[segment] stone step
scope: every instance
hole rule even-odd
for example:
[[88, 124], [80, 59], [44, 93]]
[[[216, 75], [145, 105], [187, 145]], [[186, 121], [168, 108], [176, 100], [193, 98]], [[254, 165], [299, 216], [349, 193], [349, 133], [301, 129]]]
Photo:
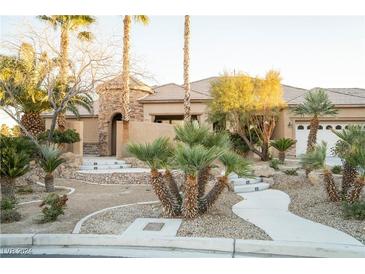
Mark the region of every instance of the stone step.
[[117, 165], [113, 164], [108, 164], [110, 165], [82, 165], [80, 168], [80, 170], [103, 170], [116, 169], [120, 169], [129, 168], [132, 166], [129, 164], [121, 164]]
[[271, 186], [267, 183], [258, 183], [254, 184], [244, 185], [234, 186], [234, 191], [237, 193], [243, 193], [259, 191], [268, 189]]
[[83, 162], [83, 166], [93, 166], [110, 165], [121, 165], [126, 164], [126, 162], [122, 160], [111, 160], [113, 159], [107, 160], [101, 160], [97, 159], [99, 160], [84, 160]]
[[262, 182], [261, 179], [262, 178], [239, 178], [231, 179], [230, 182], [236, 186], [243, 185], [256, 184]]

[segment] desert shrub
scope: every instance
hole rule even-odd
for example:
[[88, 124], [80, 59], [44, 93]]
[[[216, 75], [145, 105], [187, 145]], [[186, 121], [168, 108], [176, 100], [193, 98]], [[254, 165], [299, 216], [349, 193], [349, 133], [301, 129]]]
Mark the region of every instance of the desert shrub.
[[21, 217], [20, 213], [16, 210], [16, 205], [17, 203], [15, 199], [3, 199], [1, 202], [1, 223], [6, 223], [19, 221]]
[[288, 169], [283, 171], [286, 175], [293, 176], [298, 176], [297, 169]]
[[44, 199], [40, 205], [41, 208], [42, 206], [42, 211], [43, 217], [40, 222], [52, 222], [56, 220], [57, 220], [58, 216], [64, 214], [64, 210], [66, 206], [66, 203], [68, 199], [66, 195], [61, 196], [55, 193], [51, 193]]
[[357, 201], [359, 202], [349, 203], [345, 202], [342, 207], [344, 216], [346, 218], [352, 218], [358, 220], [365, 220], [365, 201]]
[[342, 166], [338, 165], [334, 165], [336, 166], [333, 166], [331, 170], [333, 174], [341, 174], [342, 172]]
[[33, 193], [33, 189], [32, 187], [27, 185], [28, 186], [20, 186], [17, 190], [16, 192], [19, 194], [26, 194]]
[[270, 162], [270, 167], [276, 170], [279, 170], [279, 165], [281, 162], [280, 160], [273, 158]]
[[[55, 130], [52, 137], [52, 142], [58, 144], [70, 144], [75, 143], [80, 141], [80, 136], [78, 132], [76, 130], [72, 129], [68, 129], [64, 131], [56, 130]], [[46, 141], [48, 137], [49, 131], [49, 130], [46, 131], [38, 135], [38, 140], [42, 142]]]

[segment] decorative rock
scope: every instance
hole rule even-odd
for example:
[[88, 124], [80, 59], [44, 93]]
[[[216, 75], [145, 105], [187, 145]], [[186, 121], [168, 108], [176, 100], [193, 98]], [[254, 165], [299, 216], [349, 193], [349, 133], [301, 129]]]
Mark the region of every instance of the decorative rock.
[[268, 166], [253, 166], [254, 174], [259, 177], [271, 177], [276, 173], [274, 169]]
[[308, 178], [309, 182], [313, 185], [319, 185], [321, 180], [318, 174], [313, 171], [308, 174]]

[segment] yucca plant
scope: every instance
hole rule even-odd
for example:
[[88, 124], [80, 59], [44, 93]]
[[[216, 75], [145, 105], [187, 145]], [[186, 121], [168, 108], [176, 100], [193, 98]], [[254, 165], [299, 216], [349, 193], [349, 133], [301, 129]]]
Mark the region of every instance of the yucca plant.
[[282, 138], [272, 141], [271, 142], [271, 146], [273, 147], [279, 151], [279, 159], [281, 163], [284, 163], [286, 154], [285, 156], [286, 151], [290, 149], [296, 142], [297, 141], [290, 138]]
[[340, 138], [340, 140], [336, 144], [334, 151], [335, 154], [342, 159], [343, 163], [342, 191], [341, 191], [343, 199], [344, 198], [348, 197], [348, 191], [354, 184], [358, 174], [356, 167], [359, 164], [353, 159], [354, 154], [357, 150], [357, 148], [365, 147], [365, 130], [359, 125], [350, 125], [348, 128], [341, 131], [334, 131], [332, 132]]
[[[173, 148], [168, 138], [161, 137], [149, 144], [128, 144], [128, 151], [138, 159], [146, 163], [150, 167], [151, 171], [151, 184], [155, 193], [161, 202], [165, 214], [172, 217], [180, 215], [180, 207], [178, 201], [171, 192], [169, 188], [164, 182], [162, 173], [158, 169], [162, 167], [168, 160], [172, 156], [173, 152]], [[174, 194], [176, 195], [176, 191]]]
[[55, 146], [49, 145], [45, 145], [41, 147], [40, 152], [41, 156], [40, 161], [40, 165], [46, 174], [44, 180], [45, 184], [46, 192], [54, 192], [54, 177], [53, 173], [61, 164], [65, 162], [65, 159], [62, 158], [61, 155], [62, 154], [59, 149], [58, 150]]
[[225, 172], [223, 176], [218, 177], [217, 181], [209, 192], [203, 197], [199, 199], [199, 209], [201, 213], [205, 213], [217, 200], [225, 188], [232, 189], [232, 187], [229, 182], [228, 176], [233, 172], [237, 174], [242, 177], [250, 177], [251, 175], [250, 163], [239, 155], [232, 151], [224, 151], [222, 155], [219, 157], [219, 161], [225, 166]]
[[327, 193], [329, 197], [330, 201], [335, 202], [341, 201], [334, 181], [333, 175], [330, 168], [326, 166], [326, 157], [327, 145], [324, 141], [322, 143], [314, 147], [314, 149], [307, 153], [301, 156], [301, 163], [303, 168], [312, 170], [319, 169], [323, 169], [324, 180]]
[[208, 149], [201, 145], [190, 146], [186, 145], [179, 145], [175, 152], [175, 160], [179, 168], [185, 172], [186, 176], [185, 189], [183, 202], [182, 207], [182, 214], [184, 218], [194, 218], [199, 215], [198, 194], [198, 181], [197, 179], [199, 171], [209, 166], [218, 158], [222, 155], [224, 151], [222, 149], [215, 147]]
[[33, 146], [28, 138], [20, 137], [6, 137], [0, 134], [0, 170], [1, 192], [3, 200], [7, 199], [14, 200], [15, 198], [15, 179], [21, 176], [28, 172], [29, 168], [29, 164], [31, 155], [33, 151]]

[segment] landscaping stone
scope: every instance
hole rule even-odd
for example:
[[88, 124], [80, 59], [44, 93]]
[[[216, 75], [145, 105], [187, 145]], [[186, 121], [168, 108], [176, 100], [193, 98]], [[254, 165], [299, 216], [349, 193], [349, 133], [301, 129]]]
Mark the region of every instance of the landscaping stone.
[[308, 178], [309, 182], [313, 185], [319, 185], [321, 183], [321, 179], [319, 175], [319, 174], [314, 171], [313, 171], [308, 174]]
[[255, 165], [254, 164], [253, 169], [255, 176], [262, 177], [271, 177], [277, 172], [274, 169], [268, 166], [264, 165]]

